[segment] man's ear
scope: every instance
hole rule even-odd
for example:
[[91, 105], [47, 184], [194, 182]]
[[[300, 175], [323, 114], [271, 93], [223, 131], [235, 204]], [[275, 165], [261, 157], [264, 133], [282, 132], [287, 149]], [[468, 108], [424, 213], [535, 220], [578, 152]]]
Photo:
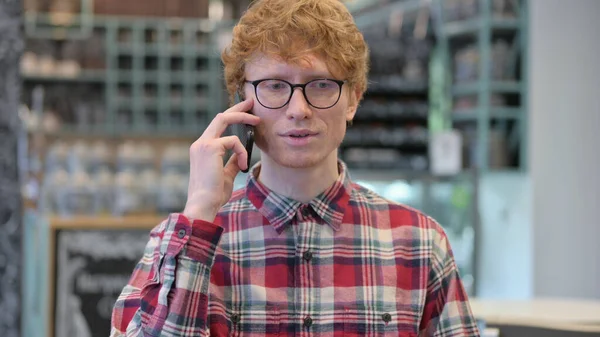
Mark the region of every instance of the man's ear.
[[346, 120], [348, 121], [352, 121], [357, 111], [358, 105], [360, 101], [362, 94], [360, 88], [356, 87], [351, 90], [349, 100], [348, 108], [346, 116]]

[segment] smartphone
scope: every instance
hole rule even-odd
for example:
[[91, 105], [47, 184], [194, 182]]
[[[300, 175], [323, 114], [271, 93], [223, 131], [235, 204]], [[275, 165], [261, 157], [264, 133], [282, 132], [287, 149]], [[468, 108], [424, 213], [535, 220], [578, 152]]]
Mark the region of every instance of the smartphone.
[[[241, 171], [247, 173], [249, 170], [251, 163], [252, 153], [254, 145], [254, 128], [252, 125], [244, 124], [235, 124], [229, 126], [229, 130], [228, 134], [237, 136], [240, 140], [246, 151], [248, 155], [247, 158], [247, 168]], [[237, 92], [235, 95], [235, 104], [241, 103], [241, 98]], [[230, 150], [225, 162], [233, 155], [233, 151]], [[251, 111], [247, 111], [247, 113], [251, 113]]]

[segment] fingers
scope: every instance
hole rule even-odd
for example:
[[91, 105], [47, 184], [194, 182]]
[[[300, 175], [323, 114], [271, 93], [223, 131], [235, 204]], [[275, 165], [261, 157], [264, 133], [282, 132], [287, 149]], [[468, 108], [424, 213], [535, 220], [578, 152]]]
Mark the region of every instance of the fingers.
[[231, 180], [235, 179], [235, 176], [239, 173], [241, 169], [239, 161], [240, 155], [239, 157], [237, 153], [234, 153], [230, 158], [226, 164], [224, 168], [224, 172], [225, 176], [230, 178]]
[[208, 126], [201, 137], [202, 138], [210, 138], [212, 139], [220, 137], [229, 125], [234, 124], [243, 124], [256, 125], [260, 122], [260, 118], [252, 114], [245, 112], [252, 109], [253, 104], [253, 100], [249, 99], [233, 106], [229, 109], [222, 113], [217, 114]]
[[254, 103], [254, 99], [247, 99], [243, 101], [232, 106], [224, 112], [226, 113], [236, 111], [248, 111], [252, 109]]
[[[219, 139], [224, 149], [224, 150], [231, 149], [233, 152], [233, 154], [226, 165], [226, 166], [230, 164], [236, 166], [240, 169], [247, 169], [247, 160], [248, 154], [246, 150], [237, 136], [229, 136], [225, 137]], [[235, 158], [235, 160], [231, 160]]]

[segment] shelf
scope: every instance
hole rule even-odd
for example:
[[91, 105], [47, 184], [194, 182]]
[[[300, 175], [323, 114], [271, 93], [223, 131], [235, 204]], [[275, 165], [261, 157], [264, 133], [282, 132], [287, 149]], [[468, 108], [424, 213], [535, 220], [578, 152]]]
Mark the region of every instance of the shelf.
[[91, 216], [76, 216], [68, 217], [50, 216], [49, 221], [50, 227], [56, 229], [125, 229], [151, 229], [159, 224], [166, 219], [168, 215], [157, 215], [135, 215], [119, 217], [107, 215]]
[[156, 139], [154, 138], [175, 139], [195, 139], [199, 137], [204, 129], [199, 127], [194, 128], [195, 125], [187, 125], [180, 127], [164, 127], [149, 129], [133, 129], [129, 127], [118, 126], [110, 127], [102, 125], [91, 128], [85, 128], [72, 125], [64, 125], [59, 131], [46, 133], [47, 137], [51, 137], [64, 138], [62, 137], [90, 139], [104, 138], [121, 139], [138, 138], [142, 139], [147, 138]]
[[497, 30], [516, 30], [520, 28], [520, 23], [518, 19], [514, 18], [511, 19], [507, 18], [500, 19], [496, 18], [497, 19], [492, 19], [491, 28]]
[[[490, 91], [494, 93], [519, 94], [522, 92], [522, 84], [518, 82], [514, 81], [492, 81], [489, 86]], [[485, 87], [481, 81], [473, 81], [475, 82], [468, 83], [454, 84], [452, 91], [453, 96], [477, 95], [482, 89], [482, 87]]]
[[141, 99], [144, 110], [151, 110], [155, 111], [160, 110], [161, 102], [160, 98], [154, 97], [150, 98], [149, 96], [149, 98], [145, 98]]
[[214, 79], [210, 77], [211, 72], [208, 70], [186, 72], [179, 70], [168, 70], [164, 71], [150, 70], [141, 70], [137, 71], [127, 70], [116, 70], [115, 72], [119, 83], [127, 83], [136, 81], [133, 77], [137, 75], [136, 79], [142, 80], [146, 83], [160, 83], [167, 82], [177, 84], [189, 83], [192, 84], [201, 84], [210, 85]]
[[[83, 17], [75, 15], [75, 22], [89, 22], [94, 34], [82, 37], [102, 47], [106, 70], [90, 71], [86, 70], [76, 77], [45, 76], [37, 74], [22, 74], [25, 83], [55, 86], [66, 83], [73, 87], [86, 83], [98, 83], [94, 88], [101, 87], [97, 94], [103, 97], [105, 108], [104, 120], [96, 124], [80, 125], [71, 120], [69, 124], [62, 124], [57, 132], [48, 133], [49, 137], [98, 138], [120, 139], [139, 138], [178, 139], [198, 139], [213, 113], [198, 113], [203, 110], [211, 111], [224, 110], [222, 85], [218, 81], [222, 73], [216, 36], [221, 28], [231, 29], [236, 22], [222, 21], [218, 22], [204, 19], [176, 19], [147, 17], [105, 16]], [[49, 21], [50, 16], [27, 16], [35, 22]], [[175, 40], [173, 34], [179, 34]], [[121, 120], [126, 123], [118, 124]]]
[[203, 46], [195, 46], [197, 47], [191, 49], [192, 53], [197, 56], [203, 56], [207, 58], [209, 58], [216, 59], [220, 61], [221, 55], [220, 51]]
[[[452, 22], [444, 25], [444, 33], [449, 37], [453, 37], [465, 35], [476, 35], [484, 26], [484, 22], [482, 19], [476, 18], [463, 21]], [[516, 19], [492, 19], [490, 26], [493, 31], [499, 31], [503, 30], [508, 31], [515, 31], [519, 29], [519, 21]]]
[[193, 75], [192, 80], [192, 82], [196, 84], [200, 84], [211, 85], [214, 80], [210, 75], [211, 75], [211, 71], [192, 71], [191, 74]]
[[23, 80], [33, 82], [50, 82], [73, 83], [105, 83], [105, 71], [101, 70], [83, 70], [80, 74], [74, 77], [52, 75], [30, 74], [22, 74]]
[[25, 20], [29, 22], [33, 22], [45, 25], [62, 26], [62, 27], [83, 25], [82, 24], [90, 22], [92, 17], [89, 15], [75, 14], [69, 13], [65, 16], [58, 16], [51, 13], [39, 13], [27, 11], [24, 14]]
[[369, 149], [389, 149], [402, 150], [410, 153], [422, 151], [426, 151], [428, 147], [428, 143], [422, 142], [406, 142], [399, 144], [383, 144], [373, 141], [374, 142], [365, 141], [359, 142], [349, 141], [345, 141], [341, 144], [340, 149], [344, 150], [352, 148]]
[[371, 123], [390, 123], [392, 124], [397, 122], [403, 124], [413, 122], [419, 122], [417, 123], [427, 122], [428, 118], [429, 118], [428, 114], [404, 114], [400, 115], [388, 114], [376, 114], [369, 111], [359, 110], [355, 116], [354, 122], [359, 123], [364, 123], [362, 122]]
[[[153, 44], [144, 46], [144, 54], [149, 56], [166, 57], [172, 56], [183, 57], [188, 54], [188, 51], [190, 47], [182, 44], [172, 44], [168, 43], [158, 44]], [[199, 54], [192, 53], [193, 55], [198, 56], [205, 56], [204, 54], [198, 53]]]
[[354, 181], [363, 180], [385, 181], [404, 180], [410, 181], [411, 180], [415, 180], [436, 182], [457, 181], [464, 181], [470, 179], [475, 173], [471, 170], [466, 169], [455, 175], [434, 175], [428, 170], [423, 171], [395, 169], [373, 169], [353, 168], [349, 168], [349, 171]]
[[348, 1], [346, 5], [353, 14], [356, 24], [360, 29], [368, 27], [375, 24], [381, 24], [382, 18], [389, 17], [389, 14], [395, 12], [401, 12], [405, 14], [411, 14], [424, 8], [428, 8], [430, 5], [427, 1], [417, 0], [401, 0], [380, 2], [379, 4], [374, 4], [374, 1], [366, 0], [355, 0], [354, 2]]
[[133, 98], [131, 97], [120, 97], [114, 101], [115, 107], [117, 107], [119, 109], [131, 109], [133, 106]]
[[144, 54], [144, 49], [134, 46], [131, 42], [129, 43], [117, 43], [116, 46], [116, 53], [119, 55], [126, 56]]
[[510, 176], [521, 175], [526, 172], [524, 168], [520, 167], [503, 167], [499, 168], [489, 168], [486, 172], [486, 174], [490, 175], [491, 174], [498, 176]]
[[[478, 11], [470, 18], [449, 21], [444, 18], [446, 7], [443, 0], [435, 1], [436, 9], [440, 11], [440, 23], [437, 27], [438, 42], [441, 47], [437, 67], [439, 76], [436, 83], [436, 92], [442, 91], [445, 96], [436, 102], [443, 110], [431, 110], [435, 118], [430, 119], [430, 125], [443, 129], [452, 127], [453, 123], [463, 123], [473, 130], [471, 142], [475, 145], [465, 158], [468, 162], [475, 163], [482, 172], [489, 172], [494, 163], [490, 154], [491, 148], [487, 145], [492, 128], [504, 134], [509, 148], [506, 154], [506, 162], [520, 170], [526, 170], [528, 161], [526, 127], [528, 116], [527, 106], [528, 86], [527, 78], [528, 70], [527, 54], [528, 46], [528, 23], [527, 0], [515, 2], [512, 10], [501, 10], [502, 15], [491, 5], [491, 0], [479, 2]], [[495, 53], [499, 39], [507, 43], [506, 56], [498, 66], [498, 70], [502, 69], [502, 76], [493, 75]], [[474, 107], [448, 111], [456, 100], [464, 102], [473, 102]], [[464, 77], [473, 71], [480, 73], [470, 80], [465, 79], [460, 82], [452, 83], [459, 77]], [[494, 106], [497, 98], [511, 106], [506, 107]], [[466, 66], [461, 73], [455, 72], [456, 62]], [[479, 59], [476, 63], [472, 63], [473, 56]], [[438, 116], [442, 122], [435, 120]]]
[[209, 59], [212, 58], [220, 58], [219, 53], [210, 49], [210, 48], [201, 46], [193, 47], [182, 45], [173, 45], [166, 43], [164, 45], [154, 44], [139, 46], [132, 45], [131, 43], [118, 43], [115, 53], [120, 56], [135, 56], [142, 55], [159, 57], [180, 56], [178, 57], [190, 56]]
[[144, 77], [145, 82], [152, 82], [154, 83], [163, 81], [164, 79], [162, 75], [166, 73], [168, 73], [170, 79], [177, 78], [178, 72], [171, 72], [169, 71], [165, 72], [153, 70], [141, 70], [140, 73], [143, 74], [143, 79]]
[[[498, 119], [516, 120], [520, 119], [523, 114], [523, 110], [521, 108], [505, 107], [491, 107], [489, 118]], [[452, 114], [452, 120], [455, 122], [462, 122], [477, 121], [479, 112], [479, 108], [475, 108], [471, 109], [462, 109], [454, 110]]]
[[370, 84], [367, 90], [367, 94], [392, 93], [392, 94], [401, 93], [427, 93], [429, 87], [427, 81], [416, 81], [406, 80], [399, 76], [395, 75], [380, 76], [372, 75], [369, 79]]
[[346, 6], [350, 12], [351, 12], [356, 15], [356, 13], [364, 10], [368, 9], [373, 6], [373, 1], [369, 0], [355, 0], [347, 3]]

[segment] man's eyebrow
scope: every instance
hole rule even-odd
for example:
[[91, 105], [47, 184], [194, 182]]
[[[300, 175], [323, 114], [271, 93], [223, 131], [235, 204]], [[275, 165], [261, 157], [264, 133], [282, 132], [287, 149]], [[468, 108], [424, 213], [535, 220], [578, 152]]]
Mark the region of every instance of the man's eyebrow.
[[331, 74], [322, 72], [318, 72], [314, 73], [310, 73], [306, 74], [307, 78], [315, 79], [316, 78], [331, 78], [333, 77]]
[[[308, 72], [306, 73], [302, 73], [301, 76], [302, 79], [307, 81], [315, 79], [326, 78], [333, 78], [333, 76], [326, 72]], [[271, 73], [267, 73], [259, 79], [279, 79], [286, 80], [290, 81], [294, 76], [278, 72]]]

